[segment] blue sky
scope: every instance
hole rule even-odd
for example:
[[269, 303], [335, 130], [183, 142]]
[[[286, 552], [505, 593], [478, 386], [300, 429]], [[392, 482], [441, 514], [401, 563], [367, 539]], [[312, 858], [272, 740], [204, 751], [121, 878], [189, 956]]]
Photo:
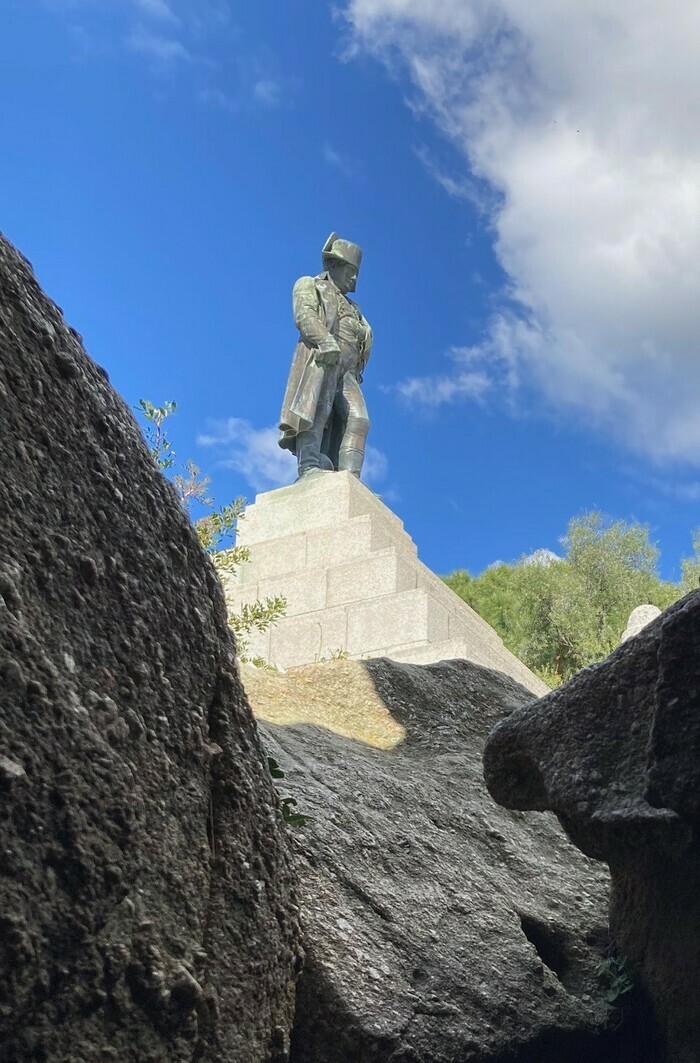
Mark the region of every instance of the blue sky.
[[4, 0], [0, 73], [3, 143], [0, 171], [1, 229], [33, 262], [40, 280], [127, 401], [176, 399], [180, 407], [170, 433], [181, 458], [191, 457], [211, 476], [218, 501], [270, 489], [290, 474], [273, 436], [295, 337], [290, 296], [295, 278], [319, 270], [319, 249], [331, 229], [362, 244], [366, 256], [356, 296], [375, 331], [375, 349], [364, 382], [372, 422], [371, 485], [403, 519], [424, 561], [439, 573], [466, 566], [473, 572], [541, 547], [557, 550], [569, 517], [595, 506], [614, 517], [647, 521], [662, 550], [662, 573], [673, 579], [700, 517], [700, 373], [697, 263], [700, 250], [699, 19], [694, 2], [678, 0], [672, 26], [656, 5], [563, 0], [554, 12], [546, 1], [348, 0], [344, 2], [265, 0]]

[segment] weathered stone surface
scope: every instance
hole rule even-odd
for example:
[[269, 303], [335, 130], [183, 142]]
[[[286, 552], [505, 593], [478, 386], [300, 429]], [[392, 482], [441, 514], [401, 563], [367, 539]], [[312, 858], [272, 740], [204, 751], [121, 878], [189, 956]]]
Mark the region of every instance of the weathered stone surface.
[[623, 631], [620, 641], [623, 642], [636, 635], [649, 623], [661, 615], [661, 611], [657, 606], [650, 604], [642, 604], [631, 611], [624, 633]]
[[270, 781], [238, 675], [220, 587], [171, 488], [155, 469], [135, 422], [53, 304], [43, 296], [26, 262], [0, 238], [0, 992], [0, 1058], [7, 1063], [96, 1063], [265, 1062], [283, 1059], [293, 1004], [294, 968], [298, 958], [296, 907], [290, 894], [290, 871]]
[[297, 810], [315, 818], [292, 833], [297, 854], [307, 965], [300, 981], [292, 1063], [526, 1063], [587, 1063], [645, 1059], [643, 1051], [626, 1056], [604, 1031], [621, 1020], [604, 1002], [594, 971], [607, 943], [607, 871], [575, 850], [554, 818], [506, 811], [493, 804], [482, 781], [481, 752], [486, 734], [497, 720], [529, 699], [528, 692], [505, 676], [462, 660], [422, 667], [378, 659], [362, 662], [343, 660], [295, 669], [282, 676], [264, 670], [244, 669], [243, 680], [271, 752], [285, 773], [278, 792], [298, 800]]
[[555, 810], [575, 842], [588, 854], [609, 862], [612, 875], [610, 922], [619, 953], [627, 958], [638, 984], [648, 993], [665, 1038], [669, 1063], [697, 1063], [700, 1057], [700, 842], [700, 592], [693, 592], [623, 644], [603, 663], [583, 670], [566, 685], [501, 722], [490, 737], [485, 752], [485, 776], [492, 795], [509, 808]]

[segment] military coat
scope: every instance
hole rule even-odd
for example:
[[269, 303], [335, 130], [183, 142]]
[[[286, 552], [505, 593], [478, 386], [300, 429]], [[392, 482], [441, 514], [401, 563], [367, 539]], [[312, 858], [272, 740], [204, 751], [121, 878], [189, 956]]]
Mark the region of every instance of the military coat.
[[[330, 279], [327, 272], [314, 277], [302, 277], [295, 284], [293, 298], [295, 320], [300, 332], [300, 339], [295, 349], [280, 416], [280, 446], [296, 453], [296, 435], [310, 428], [313, 424], [326, 368], [315, 361], [315, 354], [331, 336], [338, 343], [341, 301], [346, 299]], [[372, 335], [370, 326], [352, 301], [346, 300], [356, 309], [362, 326], [356, 365], [353, 370], [359, 381], [371, 352]], [[324, 444], [324, 450], [336, 466], [338, 440], [342, 438], [344, 425], [338, 423], [340, 416], [334, 407], [325, 435], [327, 440], [333, 440], [333, 444]]]

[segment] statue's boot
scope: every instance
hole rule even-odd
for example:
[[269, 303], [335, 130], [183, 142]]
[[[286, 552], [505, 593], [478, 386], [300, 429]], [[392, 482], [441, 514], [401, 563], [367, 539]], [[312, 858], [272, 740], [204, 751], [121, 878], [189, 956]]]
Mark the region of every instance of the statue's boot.
[[347, 471], [359, 479], [361, 474], [365, 454], [364, 447], [348, 446], [344, 445], [340, 448], [338, 470], [341, 471]]
[[321, 445], [323, 430], [315, 426], [310, 429], [297, 435], [296, 451], [298, 463], [298, 480], [313, 472], [326, 471], [334, 471], [333, 463], [327, 455], [321, 452]]
[[363, 396], [355, 379], [351, 374], [347, 374], [344, 383], [344, 393], [343, 397], [346, 403], [346, 424], [339, 450], [338, 463], [338, 471], [347, 471], [359, 479], [361, 474], [366, 448], [366, 441], [370, 426], [369, 420]]
[[320, 476], [325, 476], [336, 470], [317, 467], [311, 467], [297, 477], [295, 482], [306, 481], [313, 479]]
[[330, 415], [335, 395], [338, 372], [337, 366], [325, 368], [323, 382], [316, 406], [313, 424], [306, 430], [298, 433], [296, 440], [296, 453], [298, 465], [298, 480], [302, 478], [312, 471], [334, 471], [333, 462], [322, 451], [323, 438]]

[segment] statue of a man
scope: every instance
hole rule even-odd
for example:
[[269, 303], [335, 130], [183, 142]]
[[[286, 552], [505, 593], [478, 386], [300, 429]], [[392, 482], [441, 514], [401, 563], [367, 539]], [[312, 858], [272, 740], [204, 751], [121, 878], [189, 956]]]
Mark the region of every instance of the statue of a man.
[[304, 276], [296, 282], [293, 292], [294, 317], [300, 336], [294, 355], [281, 413], [279, 445], [297, 455], [299, 478], [325, 470], [347, 471], [360, 478], [370, 423], [360, 385], [363, 372], [370, 355], [372, 333], [359, 308], [346, 294], [355, 290], [362, 254], [360, 247], [332, 233], [322, 250], [323, 272], [316, 277]]

